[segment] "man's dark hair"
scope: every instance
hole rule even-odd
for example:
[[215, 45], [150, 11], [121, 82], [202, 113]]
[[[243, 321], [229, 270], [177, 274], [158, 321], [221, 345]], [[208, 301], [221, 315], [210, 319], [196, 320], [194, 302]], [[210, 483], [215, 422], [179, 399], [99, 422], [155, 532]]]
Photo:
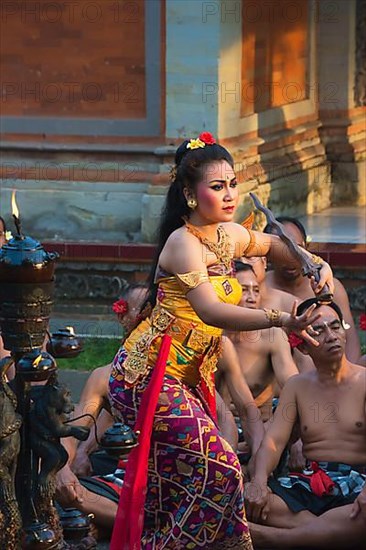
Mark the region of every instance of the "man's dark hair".
[[342, 324], [343, 324], [343, 315], [340, 308], [339, 307], [335, 302], [325, 303], [321, 301], [321, 299], [315, 297], [306, 300], [299, 304], [297, 308], [296, 314], [297, 316], [301, 315], [314, 304], [316, 304], [316, 310], [320, 307], [325, 305], [333, 309], [337, 314]]
[[[306, 245], [307, 241], [307, 234], [304, 225], [296, 218], [288, 216], [280, 216], [275, 219], [282, 224], [286, 223], [290, 223], [297, 227], [301, 234], [304, 242]], [[263, 230], [264, 233], [271, 234], [275, 234], [276, 230], [270, 222], [269, 224], [267, 224]]]
[[234, 262], [235, 270], [236, 273], [248, 271], [251, 271], [255, 276], [255, 273], [253, 267], [249, 264], [243, 262], [239, 260], [235, 260]]
[[132, 290], [139, 289], [143, 289], [148, 290], [148, 283], [146, 282], [134, 282], [136, 283], [127, 284], [127, 285], [123, 290], [121, 294], [122, 299], [127, 299]]

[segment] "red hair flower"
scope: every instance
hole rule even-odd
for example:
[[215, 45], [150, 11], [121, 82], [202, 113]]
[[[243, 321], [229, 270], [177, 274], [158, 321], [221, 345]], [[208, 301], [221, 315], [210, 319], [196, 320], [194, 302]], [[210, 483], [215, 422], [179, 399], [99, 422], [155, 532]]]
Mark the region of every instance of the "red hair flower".
[[123, 299], [121, 299], [113, 303], [112, 308], [115, 313], [119, 315], [123, 315], [127, 313], [128, 311], [128, 302]]
[[216, 143], [216, 141], [212, 134], [209, 132], [203, 132], [199, 135], [199, 139], [207, 145], [212, 145]]
[[359, 319], [359, 323], [360, 329], [366, 331], [366, 314], [361, 314]]
[[292, 348], [297, 348], [300, 344], [304, 343], [304, 340], [295, 333], [293, 332], [291, 332], [288, 336], [288, 340], [291, 347]]

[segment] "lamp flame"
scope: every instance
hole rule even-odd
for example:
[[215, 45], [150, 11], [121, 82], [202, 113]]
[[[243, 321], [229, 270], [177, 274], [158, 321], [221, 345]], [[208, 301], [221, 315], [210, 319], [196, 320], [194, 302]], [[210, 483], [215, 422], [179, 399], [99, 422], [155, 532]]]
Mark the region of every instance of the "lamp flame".
[[13, 190], [12, 195], [11, 201], [12, 209], [12, 214], [17, 218], [19, 218], [19, 211], [16, 202], [16, 190]]
[[17, 232], [17, 238], [24, 239], [24, 236], [22, 235], [21, 226], [21, 221], [19, 217], [19, 211], [17, 206], [15, 197], [16, 195], [16, 190], [13, 190], [12, 194], [12, 198], [11, 200], [13, 217]]
[[33, 366], [36, 367], [37, 367], [41, 360], [42, 360], [42, 356], [40, 353], [33, 361]]

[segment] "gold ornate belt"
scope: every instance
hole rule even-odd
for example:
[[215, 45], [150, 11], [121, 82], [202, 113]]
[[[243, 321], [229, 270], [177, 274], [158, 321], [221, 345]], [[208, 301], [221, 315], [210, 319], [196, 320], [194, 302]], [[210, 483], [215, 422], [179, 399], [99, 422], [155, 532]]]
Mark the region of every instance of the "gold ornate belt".
[[202, 362], [200, 366], [200, 374], [213, 394], [214, 386], [212, 374], [216, 369], [217, 360], [221, 350], [221, 338], [216, 336], [211, 335], [192, 327], [191, 322], [176, 318], [173, 314], [158, 305], [153, 311], [150, 320], [150, 326], [140, 337], [134, 344], [129, 352], [124, 364], [125, 372], [125, 380], [127, 384], [134, 385], [139, 378], [147, 372], [148, 366], [148, 355], [151, 344], [157, 337], [161, 336], [165, 333], [184, 346], [202, 355]]

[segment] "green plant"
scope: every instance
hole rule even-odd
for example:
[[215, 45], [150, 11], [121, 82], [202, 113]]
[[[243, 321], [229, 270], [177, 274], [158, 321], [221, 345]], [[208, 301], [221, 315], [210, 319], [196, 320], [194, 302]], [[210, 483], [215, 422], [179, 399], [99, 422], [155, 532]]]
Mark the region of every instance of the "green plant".
[[83, 350], [77, 357], [68, 359], [57, 359], [57, 364], [60, 369], [68, 369], [84, 371], [89, 371], [112, 362], [115, 355], [119, 348], [121, 343], [121, 339], [93, 338], [88, 338], [83, 340]]

